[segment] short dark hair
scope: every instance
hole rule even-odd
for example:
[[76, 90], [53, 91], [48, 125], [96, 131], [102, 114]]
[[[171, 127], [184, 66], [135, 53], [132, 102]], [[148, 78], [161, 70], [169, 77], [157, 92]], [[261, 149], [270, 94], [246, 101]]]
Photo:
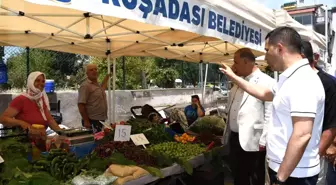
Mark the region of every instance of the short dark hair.
[[237, 49], [236, 54], [239, 54], [240, 58], [246, 58], [251, 61], [254, 62], [255, 62], [255, 58], [256, 58], [252, 51], [250, 50], [252, 49], [246, 48], [242, 48], [238, 50]]
[[270, 45], [274, 45], [280, 42], [281, 43], [288, 48], [288, 51], [293, 53], [297, 53], [301, 54], [302, 48], [302, 41], [301, 37], [297, 31], [291, 27], [283, 26], [284, 27], [279, 27], [273, 30], [269, 37], [269, 43]]
[[274, 31], [273, 29], [272, 31], [271, 31], [266, 35], [265, 40], [267, 40]]
[[191, 98], [194, 99], [194, 98], [198, 100], [199, 102], [200, 100], [200, 99], [198, 95], [192, 95]]
[[302, 53], [305, 57], [306, 58], [308, 59], [309, 63], [313, 63], [314, 61], [314, 55], [311, 43], [308, 41], [302, 41], [303, 51]]

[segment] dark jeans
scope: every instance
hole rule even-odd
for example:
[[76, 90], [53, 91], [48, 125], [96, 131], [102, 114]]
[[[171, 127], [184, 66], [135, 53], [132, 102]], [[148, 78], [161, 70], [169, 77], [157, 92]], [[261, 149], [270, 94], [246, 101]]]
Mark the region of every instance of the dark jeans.
[[[89, 120], [94, 134], [95, 133], [102, 131], [103, 126], [100, 122], [100, 121], [104, 122], [106, 120], [91, 120], [91, 119]], [[84, 128], [84, 120], [82, 120], [82, 125]]]
[[243, 150], [239, 142], [239, 136], [237, 133], [231, 132], [229, 143], [230, 147], [230, 152], [229, 156], [230, 162], [230, 166], [234, 180], [234, 185], [265, 185], [265, 161], [266, 151], [259, 152], [247, 152]]
[[335, 171], [336, 166], [335, 166], [331, 163], [329, 161], [328, 166], [328, 168], [326, 174], [326, 185], [336, 185], [336, 169]]
[[[286, 185], [317, 185], [318, 175], [316, 175], [312, 177], [300, 178], [289, 177], [286, 181]], [[269, 168], [268, 171], [269, 171], [270, 183], [271, 185], [276, 182], [276, 177], [277, 173], [276, 172]]]

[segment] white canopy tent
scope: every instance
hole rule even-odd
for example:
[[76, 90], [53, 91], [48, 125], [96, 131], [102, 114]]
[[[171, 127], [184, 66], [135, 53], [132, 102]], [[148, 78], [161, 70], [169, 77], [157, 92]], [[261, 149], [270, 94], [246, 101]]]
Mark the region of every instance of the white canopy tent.
[[[310, 28], [301, 24], [294, 19], [289, 15], [287, 11], [286, 11], [282, 9], [280, 10], [275, 10], [276, 22], [276, 27], [285, 26], [289, 26], [294, 28], [300, 35], [304, 40], [307, 40], [313, 42], [318, 45], [321, 51], [320, 55], [323, 56], [324, 54], [323, 52], [326, 48], [326, 41], [325, 36], [320, 34], [316, 32]], [[256, 61], [259, 66], [266, 66], [267, 64], [266, 60], [264, 55], [263, 55], [256, 58]], [[227, 59], [229, 60], [224, 60], [223, 62], [228, 64], [232, 63], [233, 59]]]
[[[7, 46], [15, 46], [46, 49], [51, 50], [111, 58], [122, 56], [151, 56], [195, 62], [218, 62], [230, 58], [236, 50], [242, 47], [250, 47], [258, 57], [262, 54], [265, 35], [275, 27], [275, 17], [273, 11], [262, 7], [255, 3], [249, 1], [223, 0], [191, 0], [185, 1], [179, 0], [69, 0], [2, 0], [0, 5], [0, 45]], [[108, 96], [110, 106], [111, 102], [110, 90]], [[113, 92], [113, 104], [115, 107], [115, 96]], [[111, 114], [111, 110], [109, 106], [109, 119]], [[115, 121], [115, 110], [112, 117]], [[115, 78], [113, 78], [113, 84], [115, 84]]]
[[323, 57], [324, 57], [325, 54], [324, 53], [326, 49], [326, 40], [325, 36], [318, 33], [313, 30], [313, 29], [301, 24], [291, 17], [288, 13], [288, 12], [282, 9], [281, 10], [277, 10], [275, 11], [276, 21], [276, 25], [277, 27], [284, 26], [288, 26], [292, 27], [296, 30], [298, 31], [298, 32], [304, 40], [307, 40], [313, 42], [319, 46], [320, 50], [320, 56]]

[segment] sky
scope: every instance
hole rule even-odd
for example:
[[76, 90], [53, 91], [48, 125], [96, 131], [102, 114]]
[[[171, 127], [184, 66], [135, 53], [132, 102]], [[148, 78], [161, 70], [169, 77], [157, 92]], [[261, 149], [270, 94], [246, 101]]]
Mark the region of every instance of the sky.
[[[288, 2], [292, 2], [295, 0], [255, 0], [261, 3], [265, 6], [269, 8], [276, 9], [280, 9], [283, 4]], [[321, 4], [326, 4], [329, 8], [334, 7], [336, 7], [336, 0], [304, 0], [304, 2], [306, 5]]]

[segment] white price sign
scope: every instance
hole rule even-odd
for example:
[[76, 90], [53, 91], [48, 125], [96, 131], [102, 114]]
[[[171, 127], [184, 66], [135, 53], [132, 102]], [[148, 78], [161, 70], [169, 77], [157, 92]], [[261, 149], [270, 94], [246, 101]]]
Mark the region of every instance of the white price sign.
[[129, 125], [116, 125], [115, 129], [114, 140], [115, 141], [128, 141], [130, 140], [131, 126]]
[[132, 141], [133, 141], [136, 146], [142, 145], [144, 146], [145, 144], [149, 144], [149, 142], [145, 136], [144, 134], [135, 134], [130, 136]]
[[0, 164], [4, 162], [4, 160], [0, 155]]

